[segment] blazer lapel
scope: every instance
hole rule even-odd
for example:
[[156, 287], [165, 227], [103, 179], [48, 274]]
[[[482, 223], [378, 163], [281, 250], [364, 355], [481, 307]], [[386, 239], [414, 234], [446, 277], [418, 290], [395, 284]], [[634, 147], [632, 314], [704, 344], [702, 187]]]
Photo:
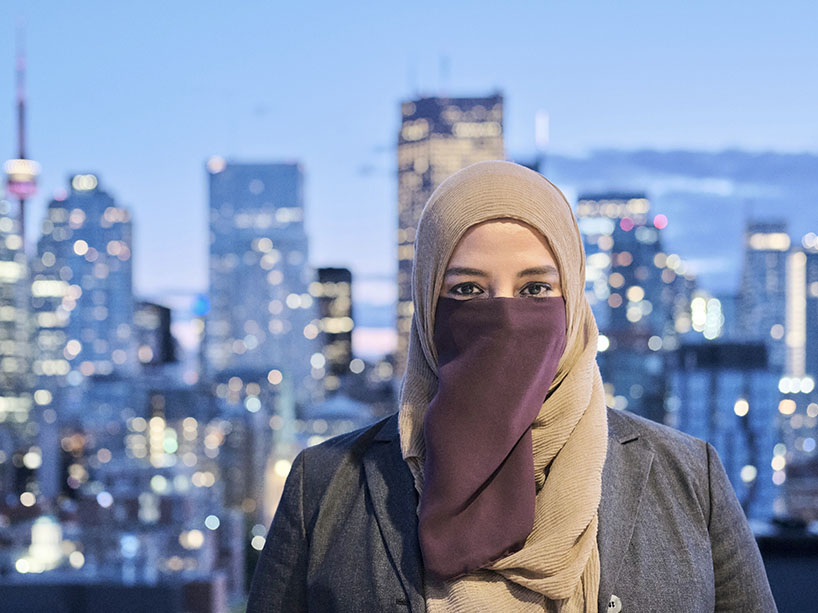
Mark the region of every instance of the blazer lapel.
[[401, 455], [397, 425], [397, 414], [393, 414], [386, 422], [364, 455], [363, 460], [367, 484], [370, 491], [375, 516], [384, 539], [389, 556], [409, 599], [410, 610], [414, 612], [425, 612], [421, 554], [418, 540], [416, 511], [418, 500], [411, 471]]
[[600, 611], [606, 611], [609, 596], [614, 593], [623, 559], [631, 540], [642, 494], [649, 474], [654, 452], [645, 441], [640, 439], [638, 430], [620, 418], [615, 411], [608, 410], [608, 449], [602, 477], [602, 492], [599, 514], [598, 544], [600, 555]]

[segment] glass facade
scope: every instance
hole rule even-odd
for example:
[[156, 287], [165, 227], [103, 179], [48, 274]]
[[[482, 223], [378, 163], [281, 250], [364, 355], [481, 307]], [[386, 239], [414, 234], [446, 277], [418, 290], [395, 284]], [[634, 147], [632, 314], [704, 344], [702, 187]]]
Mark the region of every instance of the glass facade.
[[739, 296], [738, 331], [742, 338], [764, 342], [768, 348], [770, 369], [783, 373], [786, 367], [785, 321], [786, 315], [786, 263], [791, 244], [784, 221], [750, 221], [746, 227], [744, 258]]
[[210, 231], [210, 310], [207, 317], [205, 337], [207, 368], [211, 375], [234, 370], [267, 374], [275, 369], [289, 379], [300, 408], [320, 398], [320, 387], [316, 382], [325, 375], [324, 366], [315, 364], [322, 355], [317, 339], [319, 330], [316, 304], [308, 289], [315, 275], [308, 262], [308, 244], [303, 221], [303, 173], [299, 163], [251, 164], [227, 162], [218, 157], [208, 160]]
[[651, 214], [649, 200], [642, 194], [605, 193], [579, 196], [576, 210], [586, 252], [586, 294], [600, 329], [598, 362], [606, 387], [606, 400], [609, 406], [632, 411], [660, 422], [664, 419], [665, 380], [664, 375], [666, 354], [677, 347], [680, 333], [676, 324], [689, 318], [691, 293], [696, 282], [678, 256], [663, 252], [661, 234], [667, 223], [665, 216]]
[[134, 306], [132, 284], [132, 229], [130, 212], [120, 205], [102, 188], [96, 175], [88, 173], [68, 176], [68, 190], [50, 201], [43, 221], [36, 255], [31, 262], [31, 301], [34, 326], [34, 356], [32, 370], [37, 379], [34, 398], [41, 415], [39, 435], [43, 452], [41, 475], [42, 494], [50, 499], [66, 488], [60, 473], [58, 430], [70, 424], [102, 425], [121, 407], [103, 398], [99, 406], [93, 405], [90, 391], [100, 378], [122, 379], [120, 386], [128, 386], [127, 379], [136, 373], [136, 347], [133, 326]]
[[20, 232], [16, 205], [0, 196], [0, 491], [20, 494], [31, 489], [35, 469], [39, 467], [40, 448], [35, 445], [35, 436], [29, 421], [32, 414], [32, 389], [29, 305], [29, 288], [27, 263]]
[[130, 212], [117, 204], [100, 186], [94, 174], [70, 176], [70, 190], [64, 199], [54, 199], [49, 204], [37, 248], [37, 257], [32, 264], [32, 305], [36, 323], [37, 357], [33, 364], [33, 372], [50, 383], [49, 388], [80, 385], [86, 376], [112, 374], [115, 370], [122, 374], [132, 374], [136, 356], [136, 348], [132, 326], [134, 311], [132, 284], [132, 232]]
[[709, 442], [716, 448], [745, 511], [750, 519], [769, 520], [776, 512], [782, 512], [779, 487], [781, 482], [774, 472], [776, 447], [779, 442], [777, 411], [778, 395], [776, 388], [777, 377], [768, 367], [766, 346], [762, 343], [739, 343], [713, 341], [694, 345], [684, 345], [671, 356], [667, 374], [670, 385], [667, 404], [669, 424], [679, 429]]

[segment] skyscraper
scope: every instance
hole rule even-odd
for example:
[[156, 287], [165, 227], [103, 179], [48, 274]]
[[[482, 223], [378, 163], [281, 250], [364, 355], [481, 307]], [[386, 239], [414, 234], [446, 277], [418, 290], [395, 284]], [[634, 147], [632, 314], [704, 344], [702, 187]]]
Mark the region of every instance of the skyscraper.
[[49, 204], [38, 245], [37, 255], [32, 264], [32, 302], [36, 325], [37, 355], [33, 365], [34, 372], [53, 394], [60, 388], [79, 386], [84, 377], [114, 373], [133, 374], [136, 362], [136, 349], [132, 326], [134, 306], [132, 284], [132, 229], [130, 212], [116, 203], [101, 187], [97, 176], [87, 173], [69, 176], [70, 189], [67, 195], [53, 199]]
[[0, 489], [8, 493], [25, 488], [21, 478], [19, 458], [13, 460], [15, 454], [24, 457], [33, 441], [25, 432], [32, 404], [32, 380], [30, 366], [28, 279], [27, 265], [17, 216], [10, 201], [0, 197]]
[[332, 391], [338, 389], [341, 377], [349, 372], [349, 368], [352, 357], [352, 332], [354, 325], [353, 321], [351, 288], [352, 278], [350, 270], [345, 268], [318, 268], [318, 280], [311, 285], [310, 292], [318, 303], [323, 354], [326, 362], [325, 367], [327, 374], [324, 380], [325, 389]]
[[413, 308], [411, 290], [411, 272], [416, 228], [422, 208], [435, 188], [446, 178], [462, 168], [475, 162], [493, 159], [504, 159], [503, 128], [503, 98], [499, 93], [485, 98], [454, 98], [438, 97], [422, 98], [404, 102], [401, 107], [401, 126], [398, 138], [398, 287], [397, 320], [398, 339], [395, 373], [399, 378], [405, 367]]
[[685, 274], [681, 260], [676, 256], [669, 256], [662, 250], [661, 233], [668, 223], [664, 215], [651, 215], [649, 200], [642, 194], [607, 193], [581, 196], [577, 204], [577, 216], [586, 252], [586, 293], [601, 332], [599, 362], [606, 388], [606, 400], [610, 406], [630, 410], [659, 421], [663, 420], [665, 383], [663, 378], [665, 353], [677, 346], [677, 331], [674, 324], [677, 313], [689, 310], [689, 288], [692, 278]]
[[738, 343], [715, 340], [710, 342], [684, 345], [669, 355], [668, 382], [668, 423], [683, 431], [708, 441], [716, 448], [745, 511], [753, 519], [768, 520], [779, 511], [781, 495], [778, 488], [784, 480], [775, 456], [781, 455], [777, 422], [778, 395], [776, 388], [776, 375], [768, 368], [766, 347], [762, 342]]
[[[616, 275], [614, 268], [622, 268], [631, 271], [631, 278], [635, 268], [633, 255], [628, 250], [628, 256], [620, 257], [618, 251], [627, 251], [623, 244], [615, 245], [614, 233], [622, 240], [626, 237], [624, 227], [629, 232], [636, 227], [643, 227], [647, 223], [650, 204], [644, 194], [606, 193], [580, 195], [576, 207], [576, 213], [586, 252], [586, 294], [600, 330], [609, 330], [617, 320], [616, 327], [622, 327], [624, 316], [622, 306], [622, 291], [628, 289], [620, 270]], [[626, 219], [625, 226], [621, 223]]]
[[207, 163], [210, 192], [210, 310], [206, 324], [206, 354], [210, 375], [237, 370], [265, 373], [277, 368], [288, 380], [301, 407], [315, 400], [316, 381], [324, 376], [323, 364], [316, 365], [321, 357], [316, 339], [319, 333], [316, 305], [307, 290], [315, 275], [308, 263], [308, 243], [303, 221], [303, 171], [298, 163], [228, 163], [214, 156]]
[[[31, 288], [35, 354], [32, 369], [37, 378], [34, 400], [41, 407], [45, 418], [40, 429], [43, 456], [42, 477], [46, 495], [56, 495], [57, 452], [56, 431], [60, 425], [74, 421], [87, 423], [98, 419], [102, 422], [111, 417], [97, 412], [93, 399], [94, 386], [88, 383], [94, 378], [118, 375], [123, 379], [118, 387], [129, 388], [130, 376], [136, 373], [136, 351], [133, 328], [132, 253], [132, 230], [130, 213], [103, 190], [96, 175], [85, 173], [69, 176], [69, 191], [54, 198], [48, 206], [36, 255], [31, 264]], [[109, 396], [100, 400], [106, 411], [122, 408]], [[128, 398], [130, 393], [124, 388], [120, 398]]]
[[135, 304], [134, 325], [138, 345], [137, 354], [140, 363], [146, 367], [163, 365], [176, 361], [176, 344], [171, 332], [171, 310], [165, 306], [145, 301], [141, 301]]
[[814, 376], [818, 376], [818, 238], [813, 235], [805, 248], [805, 295], [806, 299], [805, 320], [805, 368], [808, 373]]
[[787, 350], [786, 375], [801, 377], [805, 375], [818, 376], [818, 236], [811, 232], [802, 238], [801, 245], [793, 247], [787, 257], [786, 270], [786, 295], [785, 340]]
[[812, 232], [802, 238], [801, 244], [791, 248], [786, 261], [786, 316], [785, 321], [786, 371], [777, 384], [781, 396], [779, 407], [779, 426], [780, 441], [774, 461], [779, 472], [776, 476], [779, 482], [783, 481], [787, 514], [809, 521], [818, 519], [818, 450], [818, 391], [814, 385], [818, 374], [818, 237]]
[[26, 398], [30, 393], [28, 331], [28, 310], [27, 264], [23, 251], [17, 216], [13, 213], [11, 204], [8, 200], [0, 199], [0, 338], [3, 342], [0, 346], [0, 393], [5, 399], [0, 408], [1, 421], [9, 420], [21, 423], [25, 421], [30, 398]]
[[753, 221], [747, 224], [745, 235], [745, 249], [738, 308], [739, 333], [743, 338], [762, 341], [767, 345], [769, 354], [769, 368], [782, 374], [786, 367], [785, 323], [786, 315], [786, 263], [791, 244], [785, 221]]

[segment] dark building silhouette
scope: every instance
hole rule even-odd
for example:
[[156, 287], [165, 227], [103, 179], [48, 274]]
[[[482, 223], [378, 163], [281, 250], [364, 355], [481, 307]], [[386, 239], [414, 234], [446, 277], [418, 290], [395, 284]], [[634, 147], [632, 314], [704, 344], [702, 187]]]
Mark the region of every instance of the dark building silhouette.
[[340, 378], [348, 373], [352, 355], [352, 332], [354, 325], [352, 306], [352, 276], [350, 270], [345, 268], [318, 268], [317, 273], [318, 281], [311, 289], [311, 293], [317, 302], [320, 320], [322, 351], [325, 361], [326, 374], [323, 380], [326, 391], [335, 391], [340, 385]]
[[144, 366], [155, 366], [177, 362], [175, 341], [171, 333], [171, 308], [149, 302], [142, 301], [136, 303], [134, 314], [134, 325], [136, 332], [137, 346], [137, 357]]

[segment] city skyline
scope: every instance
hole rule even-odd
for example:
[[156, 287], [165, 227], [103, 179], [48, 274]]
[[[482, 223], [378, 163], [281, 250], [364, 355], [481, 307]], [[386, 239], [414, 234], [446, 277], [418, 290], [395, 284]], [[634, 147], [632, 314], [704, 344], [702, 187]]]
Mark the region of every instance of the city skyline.
[[[658, 6], [637, 0], [615, 4], [543, 2], [282, 6], [254, 1], [230, 7], [213, 1], [112, 7], [93, 0], [80, 6], [14, 1], [0, 10], [0, 129], [7, 181], [0, 203], [0, 598], [15, 611], [77, 600], [77, 610], [136, 609], [216, 611], [240, 609], [258, 558], [280, 543], [270, 522], [281, 504], [311, 543], [328, 507], [311, 503], [318, 472], [347, 489], [359, 458], [367, 508], [379, 507], [380, 459], [366, 448], [375, 430], [360, 435], [349, 453], [307, 472], [306, 447], [340, 450], [373, 421], [414, 406], [411, 376], [403, 377], [409, 333], [415, 331], [414, 251], [450, 247], [417, 224], [431, 192], [459, 170], [481, 160], [506, 159], [548, 176], [573, 208], [581, 236], [585, 295], [579, 303], [586, 334], [580, 367], [597, 369], [588, 406], [604, 410], [622, 444], [641, 438], [614, 425], [628, 412], [709, 442], [646, 429], [637, 455], [676, 471], [685, 457], [719, 480], [722, 465], [758, 542], [776, 597], [809, 597], [799, 585], [818, 565], [818, 214], [818, 131], [811, 102], [818, 97], [818, 50], [811, 42], [812, 4], [783, 8], [770, 4]], [[555, 228], [547, 214], [535, 225], [556, 253], [566, 295], [578, 298], [560, 250]], [[518, 165], [493, 164], [532, 182], [510, 183], [510, 194], [525, 199], [543, 179]], [[560, 361], [567, 373], [545, 396], [573, 399], [572, 345]], [[707, 518], [722, 505], [702, 480], [694, 492]], [[663, 470], [649, 469], [660, 489], [644, 489], [654, 510], [664, 508]], [[497, 211], [480, 182], [463, 202]], [[573, 455], [567, 444], [536, 479], [553, 477], [548, 468]], [[502, 374], [519, 366], [516, 352], [496, 362]], [[565, 306], [569, 333], [579, 311]], [[605, 473], [622, 462], [609, 450]], [[697, 532], [703, 516], [690, 498]], [[542, 343], [549, 326], [526, 337]], [[345, 530], [356, 540], [381, 535]], [[600, 560], [611, 536], [601, 531]]]
[[[171, 289], [202, 290], [207, 287], [205, 161], [214, 153], [236, 161], [302, 162], [306, 172], [305, 221], [313, 246], [313, 266], [348, 266], [359, 279], [393, 276], [397, 193], [392, 152], [400, 120], [399, 101], [420, 94], [462, 96], [502, 91], [508, 105], [504, 129], [511, 158], [534, 153], [534, 116], [543, 109], [551, 115], [551, 152], [576, 153], [597, 147], [719, 149], [734, 146], [752, 150], [815, 151], [816, 133], [808, 102], [818, 95], [813, 78], [816, 51], [808, 42], [811, 6], [805, 3], [782, 10], [766, 3], [728, 7], [662, 7], [663, 20], [647, 3], [632, 2], [616, 9], [590, 5], [569, 8], [514, 4], [499, 15], [482, 7], [416, 5], [339, 14], [329, 7], [313, 17], [296, 8], [254, 7], [258, 15], [252, 23], [240, 9], [223, 16], [215, 3], [168, 7], [160, 23], [150, 13], [107, 12], [94, 3], [70, 8], [53, 3], [44, 12], [18, 2], [3, 8], [5, 70], [0, 70], [0, 98], [9, 101], [0, 130], [8, 158], [13, 152], [13, 84], [14, 30], [18, 16], [26, 17], [29, 155], [42, 163], [41, 191], [30, 203], [29, 245], [36, 238], [47, 202], [71, 172], [94, 171], [111, 189], [112, 195], [134, 211], [136, 256], [134, 266], [136, 293], [149, 296]], [[397, 49], [390, 41], [393, 32], [416, 33]], [[195, 28], [177, 28], [187, 18]]]

